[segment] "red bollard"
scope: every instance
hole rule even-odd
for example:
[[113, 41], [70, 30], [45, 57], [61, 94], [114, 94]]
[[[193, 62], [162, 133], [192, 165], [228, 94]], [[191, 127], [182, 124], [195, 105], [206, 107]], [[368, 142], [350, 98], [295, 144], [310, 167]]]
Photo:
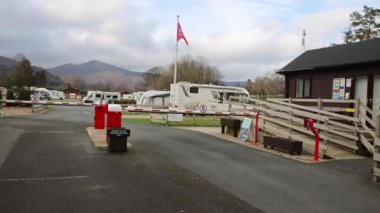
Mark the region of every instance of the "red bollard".
[[315, 139], [314, 162], [318, 162], [320, 160], [318, 159], [319, 153], [319, 142], [320, 138], [318, 133], [314, 127], [314, 123], [313, 119], [309, 118], [304, 120], [304, 127], [308, 129], [310, 128], [314, 135], [315, 135]]
[[256, 115], [256, 119], [255, 134], [255, 139], [254, 144], [256, 145], [258, 143], [258, 139], [259, 125], [259, 117], [260, 111], [258, 111]]
[[95, 129], [104, 129], [106, 125], [105, 124], [105, 117], [107, 113], [108, 107], [107, 103], [100, 103], [100, 104], [95, 106], [94, 126]]
[[[107, 107], [108, 107], [107, 112], [106, 131], [111, 128], [121, 128], [122, 126], [122, 109], [121, 105], [115, 104], [108, 104]], [[108, 145], [108, 136], [106, 136], [106, 142]]]

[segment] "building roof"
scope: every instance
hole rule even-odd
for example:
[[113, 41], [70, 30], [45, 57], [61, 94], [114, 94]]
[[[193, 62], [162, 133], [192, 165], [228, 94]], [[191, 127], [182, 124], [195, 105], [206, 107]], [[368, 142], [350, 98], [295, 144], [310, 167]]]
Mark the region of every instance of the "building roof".
[[279, 73], [282, 73], [290, 71], [313, 70], [314, 69], [331, 67], [370, 63], [376, 62], [380, 62], [380, 38], [377, 38], [366, 41], [334, 46], [325, 48], [310, 50], [306, 51], [288, 64], [279, 71]]
[[79, 90], [78, 90], [74, 88], [69, 87], [69, 88], [63, 90], [64, 93], [79, 93]]

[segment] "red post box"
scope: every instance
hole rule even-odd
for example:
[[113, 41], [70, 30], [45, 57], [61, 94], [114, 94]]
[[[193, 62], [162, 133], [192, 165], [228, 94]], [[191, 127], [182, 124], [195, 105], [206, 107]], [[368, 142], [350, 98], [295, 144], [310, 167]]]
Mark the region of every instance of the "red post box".
[[112, 128], [121, 128], [122, 126], [122, 109], [121, 105], [115, 104], [110, 104], [108, 105], [107, 122], [107, 129]]
[[100, 104], [95, 106], [94, 126], [95, 129], [104, 129], [105, 127], [105, 117], [107, 113], [108, 109], [108, 104], [106, 103], [102, 103]]

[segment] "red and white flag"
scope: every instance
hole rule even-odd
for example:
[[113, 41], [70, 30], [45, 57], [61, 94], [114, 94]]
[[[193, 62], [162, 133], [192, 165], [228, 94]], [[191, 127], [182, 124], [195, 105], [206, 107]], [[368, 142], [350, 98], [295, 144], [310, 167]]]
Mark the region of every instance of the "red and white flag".
[[178, 21], [177, 28], [177, 43], [180, 39], [184, 39], [185, 42], [188, 46], [188, 42], [184, 35], [181, 27], [179, 22]]

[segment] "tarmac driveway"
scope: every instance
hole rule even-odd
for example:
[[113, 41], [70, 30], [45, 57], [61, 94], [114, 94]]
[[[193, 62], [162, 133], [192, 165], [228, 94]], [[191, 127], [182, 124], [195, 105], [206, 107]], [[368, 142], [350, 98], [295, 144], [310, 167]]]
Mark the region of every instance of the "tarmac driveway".
[[177, 163], [250, 204], [265, 211], [274, 212], [379, 212], [380, 206], [380, 185], [371, 182], [371, 159], [330, 161], [318, 164], [306, 164], [226, 141], [203, 133], [180, 129], [156, 126], [148, 126], [124, 123], [125, 126], [131, 129], [132, 135], [131, 140], [133, 144], [141, 144], [162, 154], [177, 162]]
[[333, 161], [317, 164], [305, 164], [277, 156], [201, 133], [182, 129], [124, 123], [126, 127], [131, 129], [130, 141], [134, 148], [126, 154], [111, 154], [94, 148], [84, 128], [92, 125], [93, 114], [92, 109], [83, 107], [57, 107], [45, 115], [0, 119], [0, 212], [257, 212], [262, 211], [275, 212], [378, 212], [379, 206], [380, 186], [371, 182], [371, 159], [357, 160]]
[[0, 212], [261, 212], [259, 210], [188, 170], [183, 168], [166, 156], [140, 144], [134, 144], [132, 150], [126, 154], [110, 154], [105, 151], [95, 150], [84, 128], [92, 124], [92, 110], [84, 107], [57, 107], [43, 116], [36, 116], [5, 118], [0, 119], [0, 148]]

